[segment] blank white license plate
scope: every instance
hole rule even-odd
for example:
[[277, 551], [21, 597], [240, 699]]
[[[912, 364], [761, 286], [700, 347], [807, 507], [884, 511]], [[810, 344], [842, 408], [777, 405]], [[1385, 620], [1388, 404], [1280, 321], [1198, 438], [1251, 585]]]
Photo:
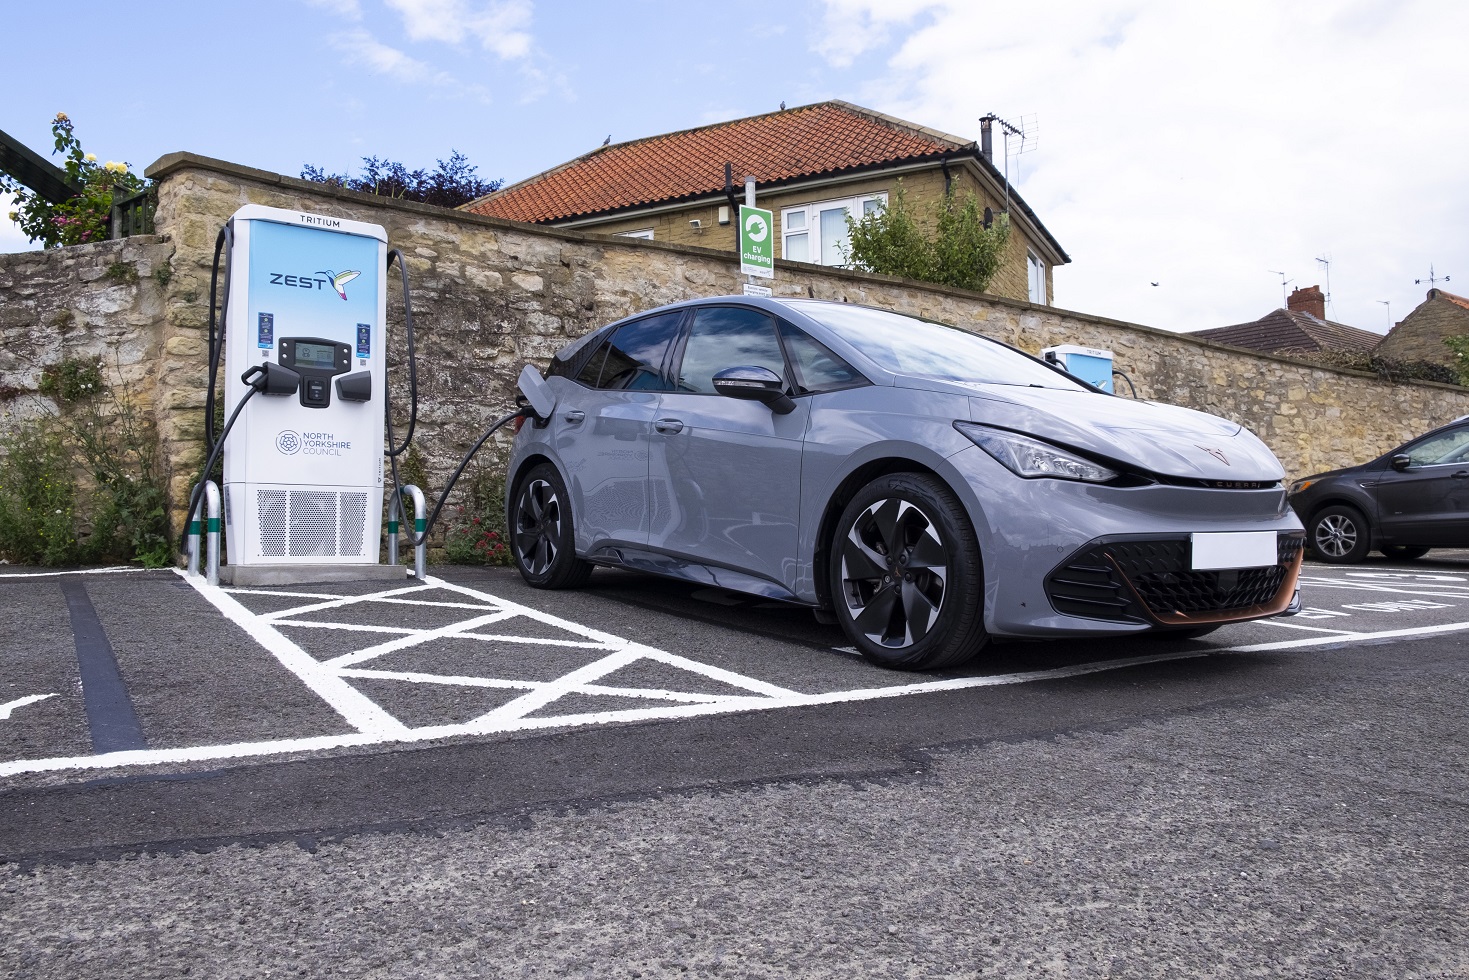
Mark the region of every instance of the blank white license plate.
[[1277, 565], [1277, 534], [1271, 530], [1258, 532], [1192, 533], [1192, 570], [1206, 570], [1248, 568]]

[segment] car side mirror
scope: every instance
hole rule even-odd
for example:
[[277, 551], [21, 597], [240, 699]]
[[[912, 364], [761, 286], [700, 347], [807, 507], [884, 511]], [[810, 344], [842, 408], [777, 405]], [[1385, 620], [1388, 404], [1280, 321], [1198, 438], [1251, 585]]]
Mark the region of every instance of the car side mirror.
[[1398, 454], [1392, 457], [1390, 464], [1392, 468], [1400, 472], [1408, 469], [1412, 462], [1411, 456], [1407, 454]]
[[764, 404], [776, 414], [787, 414], [794, 410], [796, 403], [785, 393], [785, 382], [779, 375], [767, 368], [758, 366], [738, 366], [722, 370], [713, 376], [712, 382], [716, 392], [721, 395], [737, 399], [758, 401]]

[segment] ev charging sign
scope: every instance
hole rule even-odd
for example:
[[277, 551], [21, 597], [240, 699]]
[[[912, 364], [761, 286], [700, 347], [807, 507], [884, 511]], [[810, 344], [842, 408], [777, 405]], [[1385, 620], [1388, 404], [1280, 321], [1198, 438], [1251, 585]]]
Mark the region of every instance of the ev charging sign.
[[742, 205], [739, 210], [739, 249], [742, 274], [770, 279], [774, 277], [774, 254], [773, 211]]

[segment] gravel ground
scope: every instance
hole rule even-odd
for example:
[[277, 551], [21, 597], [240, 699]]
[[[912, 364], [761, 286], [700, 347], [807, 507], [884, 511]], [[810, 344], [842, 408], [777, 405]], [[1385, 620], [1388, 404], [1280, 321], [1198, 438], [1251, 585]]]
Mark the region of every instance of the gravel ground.
[[1469, 736], [1461, 671], [1392, 675], [1379, 685], [1319, 689], [1262, 704], [1192, 711], [1122, 730], [956, 746], [913, 756], [912, 772], [886, 779], [735, 786], [540, 812], [426, 833], [370, 834], [16, 870], [12, 865], [0, 896], [3, 963], [13, 977], [339, 976], [362, 977], [852, 977], [1054, 976], [1059, 977], [1436, 977], [1469, 975], [1469, 852], [1464, 833], [1469, 784], [1460, 756]]

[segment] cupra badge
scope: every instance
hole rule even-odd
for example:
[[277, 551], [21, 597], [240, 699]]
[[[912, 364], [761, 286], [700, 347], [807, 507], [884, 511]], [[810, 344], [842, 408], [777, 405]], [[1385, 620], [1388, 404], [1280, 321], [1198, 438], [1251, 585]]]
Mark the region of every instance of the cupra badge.
[[1226, 465], [1231, 465], [1226, 455], [1222, 450], [1215, 448], [1200, 446], [1196, 446]]

